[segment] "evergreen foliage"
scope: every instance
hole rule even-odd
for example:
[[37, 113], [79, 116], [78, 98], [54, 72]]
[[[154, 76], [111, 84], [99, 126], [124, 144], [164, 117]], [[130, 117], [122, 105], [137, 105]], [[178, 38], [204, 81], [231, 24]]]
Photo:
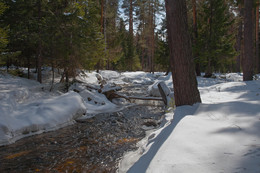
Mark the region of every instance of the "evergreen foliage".
[[[1, 18], [6, 26], [9, 26], [10, 30], [10, 42], [7, 48], [12, 52], [20, 51], [21, 53], [17, 60], [8, 60], [13, 64], [17, 64], [28, 67], [37, 65], [35, 62], [38, 55], [39, 44], [41, 44], [42, 49], [43, 63], [45, 65], [51, 65], [64, 70], [70, 76], [75, 76], [76, 68], [82, 68], [93, 69], [95, 64], [100, 60], [104, 58], [104, 41], [103, 36], [100, 32], [99, 14], [99, 6], [97, 6], [95, 0], [91, 0], [85, 1], [81, 0], [77, 1], [67, 0], [50, 1], [44, 0], [24, 0], [18, 1], [6, 0], [5, 2], [9, 7]], [[39, 12], [38, 3], [41, 2], [41, 7]], [[38, 16], [40, 12], [42, 16]]]
[[[3, 26], [0, 25], [0, 56], [2, 52], [5, 51], [6, 45], [8, 44], [7, 33], [7, 27]], [[2, 15], [7, 8], [7, 7], [2, 1], [2, 0], [0, 2], [0, 16]], [[2, 20], [0, 20], [0, 23], [2, 23]]]
[[[170, 66], [169, 59], [169, 46], [166, 26], [165, 11], [163, 1], [157, 0], [79, 0], [75, 1], [71, 0], [0, 0], [0, 64], [8, 67], [12, 64], [16, 66], [28, 67], [28, 78], [29, 76], [30, 68], [35, 68], [39, 73], [42, 66], [49, 66], [60, 69], [65, 78], [75, 77], [77, 69], [97, 70], [106, 69], [125, 71], [143, 70], [148, 72], [161, 71], [168, 71]], [[200, 67], [202, 72], [206, 72], [209, 77], [214, 71], [227, 72], [235, 69], [235, 63], [239, 68], [243, 57], [243, 40], [242, 35], [243, 25], [242, 10], [243, 12], [242, 0], [237, 1], [229, 0], [193, 0], [187, 1], [189, 32], [193, 39], [193, 57], [196, 62], [196, 67]], [[237, 60], [236, 56], [241, 58]]]
[[234, 23], [232, 16], [232, 12], [230, 12], [225, 0], [204, 0], [199, 2], [200, 8], [198, 14], [198, 40], [196, 45], [194, 45], [194, 54], [195, 52], [199, 55], [199, 59], [207, 75], [211, 76], [213, 71], [219, 71], [226, 72], [231, 69], [231, 64], [232, 66], [236, 53], [234, 48], [235, 40], [235, 33], [230, 29]]

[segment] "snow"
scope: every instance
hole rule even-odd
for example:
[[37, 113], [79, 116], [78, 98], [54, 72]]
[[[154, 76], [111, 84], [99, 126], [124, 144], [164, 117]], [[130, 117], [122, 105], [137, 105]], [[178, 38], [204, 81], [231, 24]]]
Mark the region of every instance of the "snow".
[[[144, 172], [151, 173], [164, 172], [187, 173], [191, 172], [200, 173], [236, 173], [253, 173], [260, 172], [260, 85], [259, 74], [255, 78], [259, 80], [244, 82], [242, 80], [242, 74], [238, 73], [231, 73], [227, 74], [216, 74], [216, 78], [206, 78], [198, 77], [198, 85], [203, 103], [190, 106], [183, 106], [167, 110], [161, 123], [160, 128], [147, 131], [146, 137], [137, 144], [138, 150], [126, 153], [120, 162], [118, 172]], [[117, 111], [124, 108], [124, 104], [120, 105], [119, 103], [108, 101], [104, 94], [100, 93], [95, 89], [87, 89], [88, 86], [95, 88], [99, 88], [99, 82], [96, 77], [97, 73], [93, 72], [81, 71], [76, 78], [84, 83], [76, 83], [71, 86], [68, 93], [63, 93], [56, 91], [49, 92], [49, 87], [48, 83], [50, 78], [46, 78], [47, 82], [40, 84], [36, 81], [15, 77], [0, 71], [0, 145], [4, 145], [12, 143], [21, 138], [32, 135], [60, 128], [74, 123], [76, 119], [85, 119], [100, 113]], [[163, 73], [127, 72], [101, 71], [99, 75], [112, 87], [119, 89], [113, 84], [128, 85], [150, 85], [147, 89], [151, 94], [159, 93], [157, 84], [162, 81], [172, 92], [173, 90], [171, 74], [165, 77]], [[48, 71], [44, 75], [52, 75]], [[55, 80], [58, 81], [58, 74]]]
[[[51, 68], [45, 67], [42, 72], [43, 76], [43, 85], [34, 80], [30, 80], [23, 78], [15, 77], [0, 71], [0, 146], [12, 143], [24, 137], [49, 131], [58, 129], [67, 125], [73, 124], [76, 119], [84, 119], [92, 117], [99, 113], [105, 113], [118, 111], [124, 108], [124, 104], [125, 100], [116, 99], [113, 103], [106, 98], [104, 94], [98, 92], [98, 90], [87, 88], [86, 84], [93, 88], [99, 88], [100, 86], [97, 76], [109, 82], [108, 85], [116, 90], [120, 88], [114, 85], [114, 83], [121, 84], [128, 84], [132, 83], [141, 84], [154, 83], [154, 75], [143, 72], [130, 72], [120, 73], [113, 71], [101, 71], [100, 73], [83, 71], [83, 70], [78, 71], [78, 75], [76, 79], [84, 83], [75, 83], [68, 89], [71, 91], [65, 94], [55, 90], [62, 88], [62, 84], [58, 84], [52, 87], [53, 91], [49, 93], [52, 73]], [[57, 83], [60, 79], [61, 76], [55, 68], [54, 81]], [[31, 69], [31, 77], [35, 79], [34, 69]], [[19, 68], [26, 73], [27, 68]], [[2, 71], [4, 71], [6, 67], [1, 67]], [[103, 88], [105, 91], [107, 88]], [[72, 91], [77, 91], [77, 93]]]
[[217, 173], [221, 172], [226, 173], [232, 172], [245, 173], [253, 173], [260, 172], [260, 81], [238, 82], [241, 81], [240, 74], [227, 74], [224, 79], [219, 76], [215, 79], [198, 78], [201, 97], [203, 103], [190, 106], [185, 106], [177, 107], [173, 113], [166, 114], [167, 123], [163, 124], [161, 128], [149, 134], [145, 139], [138, 143], [139, 150], [126, 153], [119, 165], [119, 172], [144, 172], [151, 173], [164, 172], [187, 173], [191, 172], [202, 173]]
[[150, 96], [159, 97], [161, 97], [161, 95], [158, 88], [158, 84], [161, 82], [164, 82], [167, 87], [172, 91], [173, 91], [172, 76], [172, 74], [170, 73], [166, 76], [165, 76], [161, 74], [158, 78], [158, 79], [155, 80], [153, 84], [148, 87], [148, 92]]
[[112, 112], [116, 110], [117, 109], [119, 109], [118, 106], [109, 101], [106, 97], [106, 96], [100, 93], [96, 90], [87, 90], [82, 84], [74, 83], [70, 88], [70, 90], [74, 90], [75, 89], [79, 91], [79, 95], [81, 96], [84, 101], [85, 105], [87, 108], [87, 113], [90, 114], [96, 114], [101, 113]]
[[73, 123], [76, 118], [83, 115], [86, 111], [86, 107], [80, 95], [74, 92], [70, 92], [65, 94], [51, 93], [43, 91], [44, 86], [35, 81], [29, 80], [0, 73], [0, 145], [4, 145], [12, 143], [21, 138], [31, 135], [37, 134], [48, 131], [57, 129]]

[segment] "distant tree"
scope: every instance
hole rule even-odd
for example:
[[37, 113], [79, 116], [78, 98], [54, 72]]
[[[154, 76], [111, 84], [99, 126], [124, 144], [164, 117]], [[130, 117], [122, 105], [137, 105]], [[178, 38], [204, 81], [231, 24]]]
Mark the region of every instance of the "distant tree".
[[253, 43], [254, 45], [253, 38], [253, 18], [252, 14], [253, 8], [253, 0], [245, 0], [244, 3], [245, 8], [244, 19], [244, 58], [242, 62], [243, 72], [243, 80], [246, 81], [253, 80], [253, 76], [254, 72], [253, 73], [254, 68], [253, 61]]
[[154, 72], [156, 47], [156, 30], [157, 22], [156, 24], [157, 18], [157, 14], [160, 14], [163, 9], [162, 8], [162, 2], [158, 0], [138, 0], [137, 5], [136, 11], [138, 22], [138, 41], [139, 51], [138, 51], [142, 64], [142, 69], [146, 71], [153, 72]]
[[180, 0], [167, 0], [165, 1], [167, 21], [168, 36], [170, 52], [170, 56], [174, 89], [175, 100], [176, 106], [187, 105], [192, 105], [201, 101], [200, 95], [197, 86], [197, 81], [196, 79], [194, 63], [192, 55], [192, 50], [191, 41], [188, 29], [186, 1]]
[[135, 54], [136, 54], [134, 46], [134, 41], [133, 24], [133, 17], [135, 9], [136, 3], [138, 1], [134, 0], [124, 0], [122, 6], [126, 15], [127, 17], [128, 15], [128, 25], [129, 27], [127, 39], [127, 45], [128, 51], [127, 49], [126, 59], [124, 60], [128, 61], [126, 63], [128, 64], [127, 68], [132, 71], [133, 69], [133, 65]]
[[170, 71], [169, 48], [167, 34], [166, 18], [163, 18], [161, 25], [161, 30], [160, 28], [156, 34], [155, 41], [156, 46], [155, 53], [155, 70], [158, 71], [165, 71], [167, 75]]
[[[198, 38], [198, 34], [197, 17], [197, 4], [196, 0], [192, 0], [192, 4], [193, 20], [193, 46], [194, 48], [197, 43]], [[201, 76], [200, 63], [199, 57], [199, 53], [198, 52], [200, 51], [194, 51], [193, 55], [195, 62], [195, 68], [196, 74], [197, 76]]]
[[242, 0], [239, 2], [237, 2], [238, 8], [238, 14], [239, 12], [238, 19], [238, 32], [236, 38], [236, 43], [235, 47], [237, 52], [236, 65], [235, 70], [236, 72], [240, 72], [241, 71], [241, 67], [242, 51], [242, 47], [243, 31], [243, 10], [244, 10], [242, 6], [243, 6], [243, 4]]
[[[7, 35], [7, 31], [5, 26], [1, 26], [0, 29], [0, 57], [1, 55], [1, 51], [2, 53], [5, 49], [8, 43]], [[1, 0], [0, 3], [0, 16], [1, 16], [7, 7]]]
[[233, 14], [229, 11], [229, 7], [225, 0], [200, 0], [200, 6], [198, 25], [198, 38], [195, 50], [199, 52], [201, 64], [203, 65], [206, 73], [205, 76], [210, 77], [214, 71], [220, 71], [224, 72], [229, 71], [226, 69], [230, 69], [235, 57], [236, 53], [234, 48], [235, 42], [235, 32], [232, 32], [232, 26], [234, 22], [232, 16]]
[[[67, 82], [70, 77], [75, 77], [77, 68], [93, 69], [99, 60], [104, 58], [104, 38], [101, 32], [100, 15], [100, 6], [97, 6], [96, 0], [80, 0], [76, 1], [70, 0], [59, 1], [37, 0], [16, 1], [10, 0], [4, 0], [8, 7], [0, 19], [1, 21], [0, 26], [2, 25], [9, 26], [9, 36], [8, 53], [13, 55], [17, 52], [20, 52], [19, 56], [15, 59], [9, 56], [7, 62], [14, 63], [14, 65], [18, 65], [28, 67], [28, 71], [33, 66], [41, 73], [41, 66], [50, 66], [61, 69]], [[37, 78], [40, 80], [40, 76]]]

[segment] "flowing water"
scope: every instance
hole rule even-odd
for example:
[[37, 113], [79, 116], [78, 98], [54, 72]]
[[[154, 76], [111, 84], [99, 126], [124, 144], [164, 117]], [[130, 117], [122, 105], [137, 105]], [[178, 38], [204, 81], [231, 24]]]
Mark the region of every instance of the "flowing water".
[[86, 172], [107, 172], [111, 173], [116, 172], [118, 162], [125, 152], [136, 149], [135, 144], [145, 136], [144, 125], [153, 127], [154, 128], [158, 127], [164, 113], [163, 107], [157, 106], [133, 105], [134, 106], [129, 106], [119, 112], [98, 114], [94, 117], [76, 122], [75, 124], [55, 131], [29, 137], [20, 140], [13, 144], [0, 147], [0, 172], [2, 173], [6, 172], [10, 173], [25, 172]]

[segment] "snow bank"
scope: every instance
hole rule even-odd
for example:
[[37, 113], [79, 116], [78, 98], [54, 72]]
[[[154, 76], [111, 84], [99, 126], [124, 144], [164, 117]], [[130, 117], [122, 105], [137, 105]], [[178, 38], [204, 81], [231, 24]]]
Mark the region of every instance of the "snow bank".
[[168, 117], [174, 116], [173, 122], [169, 117], [164, 126], [156, 131], [151, 133], [142, 141], [138, 145], [138, 151], [127, 153], [123, 158], [119, 166], [119, 172], [130, 172], [150, 173], [165, 172], [186, 173], [193, 172], [204, 173], [235, 172], [247, 173], [260, 172], [260, 85], [260, 81], [219, 83], [219, 81], [214, 79], [204, 79], [200, 78], [200, 91], [203, 103], [192, 106], [186, 106], [178, 107], [174, 113], [169, 113]]
[[86, 108], [81, 97], [76, 93], [70, 92], [63, 95], [49, 99], [36, 101], [36, 102], [26, 105], [20, 105], [14, 110], [8, 114], [3, 111], [0, 117], [0, 145], [12, 143], [21, 138], [26, 136], [41, 133], [46, 131], [55, 130], [65, 126], [74, 122], [73, 120], [86, 113]]
[[79, 73], [77, 77], [75, 78], [86, 83], [91, 84], [98, 84], [98, 79], [97, 81], [96, 74], [98, 73], [94, 72], [90, 72], [82, 71], [83, 72]]
[[88, 111], [86, 112], [89, 114], [96, 114], [100, 113], [113, 112], [119, 109], [119, 107], [108, 100], [105, 95], [100, 93], [96, 90], [87, 90], [84, 85], [78, 83], [74, 83], [70, 88], [70, 90], [74, 90], [75, 88], [78, 92], [79, 90], [79, 95], [83, 98], [85, 105]]
[[86, 112], [86, 108], [81, 97], [77, 93], [71, 92], [60, 96], [60, 93], [56, 92], [51, 92], [43, 90], [45, 86], [35, 81], [17, 77], [12, 76], [5, 73], [0, 73], [0, 145], [12, 143], [21, 138], [27, 136], [40, 133], [47, 131], [54, 130], [74, 122], [74, 119], [80, 116]]
[[136, 71], [138, 72], [125, 72], [120, 75], [122, 75], [121, 77], [122, 81], [126, 83], [141, 84], [152, 84], [154, 81], [154, 76], [153, 74], [140, 71]]
[[101, 76], [105, 79], [108, 80], [118, 79], [120, 77], [120, 73], [115, 71], [107, 70], [103, 70], [105, 71], [100, 71]]
[[139, 158], [140, 160], [144, 155], [148, 154], [148, 158], [152, 156], [147, 153], [150, 151], [152, 151], [151, 148], [156, 140], [156, 139], [161, 140], [160, 133], [162, 133], [164, 129], [165, 129], [170, 125], [173, 118], [173, 114], [171, 111], [170, 113], [166, 113], [164, 118], [159, 129], [155, 131], [154, 130], [148, 131], [146, 133], [146, 137], [137, 143], [137, 146], [139, 148], [135, 151], [131, 151], [126, 153], [123, 157], [119, 164], [119, 166], [118, 173], [123, 173], [131, 171], [133, 165], [140, 163], [140, 165], [133, 171], [132, 172], [144, 173], [145, 172], [143, 168], [142, 164], [144, 164], [143, 162], [139, 162]]

